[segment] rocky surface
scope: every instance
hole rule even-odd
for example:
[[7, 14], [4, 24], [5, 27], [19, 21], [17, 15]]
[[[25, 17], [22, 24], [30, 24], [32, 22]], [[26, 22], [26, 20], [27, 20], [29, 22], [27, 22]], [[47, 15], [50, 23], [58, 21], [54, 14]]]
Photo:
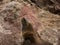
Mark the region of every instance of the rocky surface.
[[58, 0], [30, 0], [37, 5], [39, 7], [45, 10], [47, 10], [55, 14], [60, 14], [60, 1]]
[[[22, 38], [21, 26], [20, 21], [21, 23], [19, 16], [20, 18], [19, 13], [19, 12], [21, 5], [17, 2], [13, 2], [9, 3], [6, 5], [5, 6], [0, 13], [0, 29], [1, 27], [0, 31], [1, 35], [1, 40], [2, 40], [1, 43], [0, 41], [1, 45], [21, 45], [23, 39]], [[17, 9], [17, 13], [16, 11]], [[16, 6], [17, 6], [17, 7], [16, 8]], [[20, 6], [20, 7], [19, 8], [19, 6]], [[15, 14], [15, 12], [16, 12], [16, 13]], [[3, 37], [4, 38], [2, 38], [2, 37]]]
[[[59, 11], [60, 9], [59, 4], [59, 0], [55, 1], [57, 0], [47, 0], [49, 1], [45, 0], [37, 0], [39, 1], [35, 0], [3, 0], [1, 1], [0, 2], [0, 45], [30, 45], [28, 44], [33, 45], [59, 45], [60, 43], [60, 20]], [[51, 11], [50, 10], [52, 10], [52, 11], [52, 14]], [[33, 43], [30, 42], [33, 41]], [[53, 11], [52, 9], [54, 9]], [[24, 35], [26, 36], [23, 36]]]

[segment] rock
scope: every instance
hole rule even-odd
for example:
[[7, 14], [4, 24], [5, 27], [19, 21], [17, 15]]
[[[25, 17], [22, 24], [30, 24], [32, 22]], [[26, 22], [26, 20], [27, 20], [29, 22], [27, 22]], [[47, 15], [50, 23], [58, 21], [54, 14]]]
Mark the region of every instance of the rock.
[[60, 1], [58, 0], [30, 0], [37, 5], [39, 7], [45, 10], [49, 10], [51, 12], [55, 14], [60, 14], [60, 2], [59, 4]]
[[[43, 28], [41, 32], [39, 28], [38, 33], [40, 34], [41, 38], [43, 38], [43, 40], [47, 41], [53, 44], [53, 45], [58, 45], [59, 42], [60, 42], [60, 41], [58, 41], [60, 36], [60, 34], [59, 34], [60, 32], [59, 32], [59, 29], [60, 29], [60, 23], [59, 22], [60, 22], [60, 16], [59, 15], [55, 15], [47, 11], [47, 12], [43, 10], [41, 11], [40, 9], [40, 11], [38, 17], [40, 19], [40, 21], [43, 26]], [[53, 40], [55, 40], [54, 42]], [[59, 20], [59, 21], [58, 20]], [[51, 36], [51, 37], [50, 37]], [[49, 37], [49, 38], [48, 37]], [[50, 40], [50, 41], [49, 40]], [[52, 42], [53, 41], [53, 42]], [[54, 43], [55, 42], [55, 43]]]
[[[0, 26], [1, 24], [0, 29], [0, 33], [2, 33], [3, 38], [0, 39], [2, 40], [1, 43], [0, 41], [1, 45], [21, 45], [22, 41], [23, 41], [22, 36], [21, 24], [19, 23], [21, 23], [19, 17], [20, 14], [19, 13], [21, 6], [21, 4], [17, 2], [13, 2], [15, 1], [8, 3], [2, 10], [0, 13]], [[19, 6], [20, 6], [20, 7], [19, 8]]]
[[53, 29], [54, 30], [50, 29], [46, 29], [46, 30], [41, 31], [40, 35], [42, 39], [51, 43], [54, 45], [57, 45], [58, 43], [58, 32], [57, 32]]

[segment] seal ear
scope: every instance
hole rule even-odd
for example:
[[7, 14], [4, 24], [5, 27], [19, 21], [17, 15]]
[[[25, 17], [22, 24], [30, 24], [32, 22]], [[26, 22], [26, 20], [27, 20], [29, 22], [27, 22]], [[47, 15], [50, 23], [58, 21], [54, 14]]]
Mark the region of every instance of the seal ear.
[[26, 29], [27, 25], [27, 22], [25, 18], [22, 18], [21, 23], [22, 21], [22, 30]]
[[31, 24], [24, 18], [23, 17], [21, 21], [22, 23], [22, 31], [25, 30], [33, 30], [33, 28]]

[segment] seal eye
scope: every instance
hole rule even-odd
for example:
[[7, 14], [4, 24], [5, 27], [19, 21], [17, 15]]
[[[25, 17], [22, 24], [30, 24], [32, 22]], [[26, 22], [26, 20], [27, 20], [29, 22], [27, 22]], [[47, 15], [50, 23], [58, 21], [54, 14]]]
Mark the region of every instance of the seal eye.
[[1, 3], [3, 0], [0, 0]]
[[13, 1], [15, 0], [10, 0]]

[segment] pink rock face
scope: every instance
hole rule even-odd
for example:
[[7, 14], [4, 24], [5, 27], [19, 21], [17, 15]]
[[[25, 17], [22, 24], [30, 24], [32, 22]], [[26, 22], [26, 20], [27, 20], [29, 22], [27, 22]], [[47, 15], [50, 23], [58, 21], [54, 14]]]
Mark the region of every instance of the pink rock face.
[[36, 30], [37, 30], [40, 25], [41, 25], [37, 17], [34, 12], [34, 10], [30, 7], [25, 5], [25, 6], [22, 7], [20, 15], [21, 15], [21, 17], [25, 18], [27, 21], [28, 22], [31, 24], [35, 31]]

